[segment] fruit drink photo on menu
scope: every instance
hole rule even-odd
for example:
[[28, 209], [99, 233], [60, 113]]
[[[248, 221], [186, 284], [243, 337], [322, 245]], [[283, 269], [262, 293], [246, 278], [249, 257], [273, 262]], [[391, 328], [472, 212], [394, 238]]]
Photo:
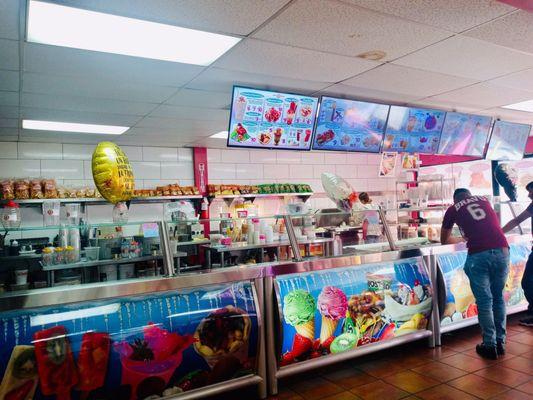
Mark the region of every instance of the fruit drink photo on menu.
[[482, 116], [448, 112], [443, 126], [438, 154], [454, 155], [483, 156], [491, 124], [492, 118], [487, 116]]
[[413, 153], [437, 153], [441, 133], [446, 113], [445, 111], [437, 110], [391, 106], [383, 146], [383, 151], [393, 151]]
[[306, 96], [240, 87], [234, 86], [233, 97], [229, 130], [227, 143], [229, 147], [249, 147], [283, 149], [300, 150], [310, 150], [311, 140], [318, 104], [318, 98]]
[[313, 150], [332, 150], [366, 152], [379, 153], [389, 109], [388, 105], [327, 97], [323, 96], [317, 121], [313, 143]]

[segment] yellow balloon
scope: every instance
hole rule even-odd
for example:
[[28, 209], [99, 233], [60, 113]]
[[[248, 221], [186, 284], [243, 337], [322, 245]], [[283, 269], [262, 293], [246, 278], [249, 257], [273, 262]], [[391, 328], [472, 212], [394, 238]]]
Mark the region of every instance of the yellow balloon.
[[112, 203], [130, 200], [133, 195], [134, 187], [134, 178], [132, 169], [128, 159], [124, 152], [121, 150], [119, 146], [111, 142], [100, 142], [97, 146], [93, 153], [92, 160], [92, 169], [93, 179], [100, 194], [107, 200]]

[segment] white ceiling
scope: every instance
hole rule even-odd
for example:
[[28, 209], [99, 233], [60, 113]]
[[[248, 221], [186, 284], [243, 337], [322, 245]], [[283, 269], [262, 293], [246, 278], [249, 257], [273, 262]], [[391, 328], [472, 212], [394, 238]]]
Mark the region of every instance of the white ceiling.
[[[28, 43], [24, 41], [26, 0], [0, 0], [0, 140], [57, 141], [68, 143], [92, 143], [101, 140], [102, 136], [21, 130], [21, 118], [122, 125], [133, 127], [127, 133], [114, 139], [119, 143], [158, 146], [198, 145], [223, 146], [225, 141], [206, 138], [212, 134], [227, 129], [232, 85], [237, 84], [318, 95], [326, 94], [400, 104], [416, 105], [485, 114], [516, 121], [533, 123], [533, 114], [503, 109], [499, 106], [533, 98], [533, 15], [496, 1], [482, 0], [110, 0], [56, 0], [52, 2], [104, 12], [243, 37], [241, 42], [209, 67], [197, 66]], [[384, 51], [385, 57], [379, 61], [364, 60], [356, 55], [375, 50]]]

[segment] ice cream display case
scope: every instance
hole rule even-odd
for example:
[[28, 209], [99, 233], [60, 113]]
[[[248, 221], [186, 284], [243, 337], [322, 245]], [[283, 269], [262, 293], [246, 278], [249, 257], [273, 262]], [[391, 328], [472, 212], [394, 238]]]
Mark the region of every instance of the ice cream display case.
[[276, 349], [268, 352], [269, 385], [271, 393], [277, 393], [277, 379], [318, 367], [367, 354], [411, 341], [432, 337], [432, 316], [435, 299], [433, 277], [424, 260], [431, 254], [423, 249], [413, 251], [378, 253], [370, 255], [342, 257], [303, 262], [271, 267], [271, 275], [265, 279], [265, 290], [267, 325], [276, 327], [276, 333], [267, 338], [269, 349]]
[[[438, 267], [437, 273], [439, 300], [439, 333], [444, 333], [479, 323], [477, 317], [478, 313], [474, 296], [471, 291], [469, 281], [464, 269], [467, 253], [466, 247], [462, 244], [435, 247], [432, 251], [434, 255], [433, 261]], [[509, 273], [504, 290], [504, 298], [508, 314], [520, 312], [528, 308], [521, 285], [521, 280], [531, 248], [531, 238], [527, 235], [508, 237], [510, 248], [510, 264]]]
[[0, 399], [15, 399], [76, 398], [83, 399], [142, 399], [172, 396], [187, 399], [195, 399], [248, 385], [259, 385], [261, 397], [265, 396], [264, 340], [262, 318], [262, 269], [250, 268], [244, 271], [214, 272], [202, 277], [186, 276], [131, 282], [84, 285], [72, 289], [52, 288], [38, 296], [14, 296], [0, 300]]

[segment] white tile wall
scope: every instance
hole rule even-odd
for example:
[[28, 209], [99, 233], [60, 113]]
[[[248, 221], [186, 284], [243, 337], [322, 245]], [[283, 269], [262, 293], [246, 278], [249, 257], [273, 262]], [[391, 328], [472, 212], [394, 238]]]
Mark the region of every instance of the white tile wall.
[[208, 149], [207, 153], [208, 163], [216, 163], [221, 161], [221, 150], [219, 149]]
[[246, 150], [221, 150], [221, 163], [249, 163], [250, 161], [250, 151]]
[[22, 142], [18, 142], [18, 159], [62, 159], [62, 144], [50, 143], [42, 143]]
[[94, 145], [67, 144], [63, 144], [63, 159], [68, 160], [92, 160], [92, 155], [96, 146]]
[[73, 160], [41, 160], [41, 176], [46, 177], [60, 179], [82, 179], [84, 176], [84, 170], [83, 161]]
[[143, 157], [143, 161], [178, 161], [178, 152], [177, 148], [152, 147], [143, 147], [142, 150]]
[[161, 162], [161, 179], [174, 179], [181, 180], [179, 179], [193, 180], [194, 178], [193, 170], [191, 167], [192, 161], [189, 163], [175, 161], [177, 162]]
[[277, 151], [277, 163], [281, 163], [279, 164], [285, 163], [292, 164], [297, 163], [301, 163], [301, 154], [300, 152], [292, 151]]
[[133, 170], [134, 176], [138, 179], [161, 179], [161, 163], [157, 162], [131, 162]]
[[213, 163], [208, 163], [208, 167], [209, 169], [208, 174], [210, 181], [215, 184], [217, 180], [232, 179], [236, 179], [236, 169], [235, 164]]
[[251, 161], [255, 163], [267, 164], [270, 163], [276, 163], [277, 158], [276, 157], [276, 151], [272, 150], [258, 150], [253, 152], [250, 156]]
[[142, 147], [134, 146], [121, 146], [121, 148], [127, 156], [129, 161], [141, 161], [143, 160], [143, 156]]
[[289, 175], [289, 166], [285, 164], [263, 164], [263, 170], [264, 178], [272, 180], [273, 179], [281, 179], [285, 178], [286, 179]]
[[325, 153], [315, 152], [304, 152], [302, 153], [301, 154], [301, 160], [303, 164], [324, 164], [325, 159], [324, 154]]
[[313, 172], [313, 165], [303, 164], [291, 164], [289, 167], [289, 178], [307, 179], [311, 179], [314, 177]]
[[236, 164], [235, 169], [236, 167], [236, 179], [263, 179], [263, 164]]
[[4, 178], [5, 177], [21, 178], [30, 177], [41, 177], [40, 160], [14, 160], [2, 159], [0, 162], [0, 170]]
[[335, 173], [335, 166], [333, 165], [328, 165], [321, 163], [323, 164], [317, 164], [313, 165], [313, 177], [316, 178], [320, 179], [323, 172], [324, 173]]
[[183, 162], [192, 163], [193, 161], [193, 150], [190, 148], [178, 148], [178, 161]]
[[17, 159], [18, 157], [17, 144], [16, 142], [3, 142], [1, 143], [0, 144], [0, 159]]
[[324, 158], [325, 157], [324, 163], [328, 165], [335, 164], [345, 164], [347, 159], [345, 153], [329, 152], [324, 154]]

